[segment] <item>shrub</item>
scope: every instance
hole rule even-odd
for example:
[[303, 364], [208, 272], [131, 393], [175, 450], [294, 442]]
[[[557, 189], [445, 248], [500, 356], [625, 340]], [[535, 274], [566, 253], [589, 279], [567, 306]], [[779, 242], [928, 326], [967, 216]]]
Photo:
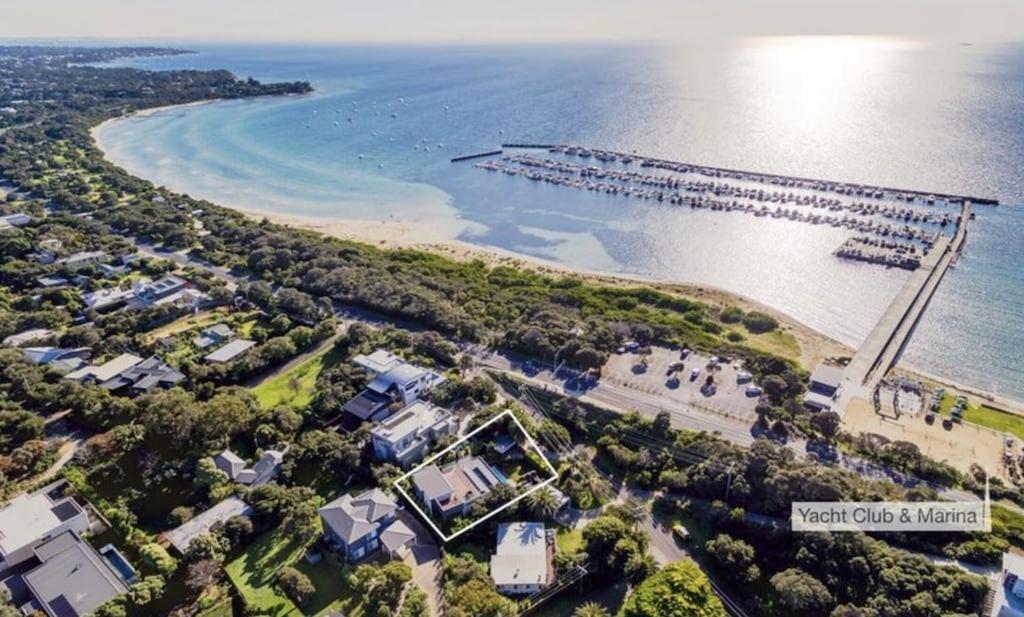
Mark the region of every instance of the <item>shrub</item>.
[[753, 333], [762, 333], [769, 332], [776, 329], [779, 325], [776, 319], [769, 315], [758, 311], [752, 311], [743, 318], [743, 323], [747, 330]]
[[168, 576], [176, 570], [177, 566], [177, 560], [172, 557], [163, 546], [155, 543], [150, 543], [141, 547], [140, 551], [140, 555], [146, 564], [164, 576]]
[[284, 593], [290, 597], [297, 605], [302, 606], [307, 603], [315, 592], [315, 588], [309, 578], [304, 574], [292, 567], [285, 567], [280, 572], [277, 579], [277, 583]]

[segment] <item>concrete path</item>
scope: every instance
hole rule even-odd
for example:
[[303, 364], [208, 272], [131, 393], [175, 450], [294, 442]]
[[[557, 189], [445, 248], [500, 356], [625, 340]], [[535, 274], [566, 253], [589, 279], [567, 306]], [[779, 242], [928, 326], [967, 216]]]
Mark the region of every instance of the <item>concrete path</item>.
[[404, 562], [412, 568], [414, 583], [426, 593], [431, 615], [438, 617], [442, 616], [441, 607], [444, 601], [442, 574], [439, 549], [434, 538], [430, 533], [414, 515], [406, 510], [399, 510], [396, 517], [405, 524], [416, 534], [415, 543], [403, 557]]

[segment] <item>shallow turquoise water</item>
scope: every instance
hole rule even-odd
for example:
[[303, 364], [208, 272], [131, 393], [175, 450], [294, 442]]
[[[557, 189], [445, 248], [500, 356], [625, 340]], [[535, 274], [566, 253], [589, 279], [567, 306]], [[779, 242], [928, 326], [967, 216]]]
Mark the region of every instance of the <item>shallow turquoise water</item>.
[[133, 61], [146, 68], [226, 68], [262, 79], [309, 79], [318, 90], [313, 96], [216, 103], [115, 122], [101, 132], [109, 157], [129, 170], [179, 190], [229, 205], [306, 216], [440, 222], [450, 236], [590, 269], [714, 285], [761, 300], [842, 341], [855, 345], [864, 337], [906, 277], [904, 273], [836, 260], [829, 254], [850, 233], [843, 230], [624, 200], [488, 174], [449, 157], [494, 148], [502, 142], [578, 143], [692, 162], [795, 175], [999, 197], [1006, 206], [979, 209], [963, 259], [944, 281], [903, 357], [909, 365], [1024, 400], [1024, 211], [1021, 207], [1024, 155], [1024, 48], [943, 46], [903, 40], [838, 37], [731, 41], [699, 48], [550, 46], [505, 48], [202, 46], [200, 55]]

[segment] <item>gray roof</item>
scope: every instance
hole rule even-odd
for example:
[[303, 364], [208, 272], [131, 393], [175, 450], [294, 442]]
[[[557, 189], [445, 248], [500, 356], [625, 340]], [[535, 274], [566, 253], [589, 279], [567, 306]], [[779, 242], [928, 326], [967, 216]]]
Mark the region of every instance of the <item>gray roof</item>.
[[425, 501], [429, 502], [442, 496], [451, 493], [454, 489], [437, 466], [432, 464], [423, 468], [412, 475], [412, 480], [417, 489], [421, 492]]
[[222, 363], [227, 362], [237, 357], [255, 345], [254, 341], [242, 339], [237, 339], [222, 346], [205, 357], [205, 361]]
[[22, 576], [26, 585], [38, 603], [50, 617], [82, 617], [89, 614], [99, 606], [128, 589], [96, 551], [71, 531], [66, 531], [36, 549], [36, 554], [43, 563]]
[[361, 392], [355, 397], [346, 402], [343, 408], [344, 411], [357, 417], [357, 418], [365, 420], [384, 407], [390, 404], [393, 401], [385, 395], [366, 389]]
[[381, 542], [388, 551], [394, 551], [406, 545], [415, 538], [415, 533], [400, 520], [395, 522], [382, 532], [380, 537]]
[[240, 515], [250, 516], [253, 512], [252, 508], [236, 495], [227, 498], [178, 527], [165, 533], [171, 543], [179, 552], [184, 553], [188, 548], [192, 540], [197, 536], [208, 531], [215, 523], [225, 521], [233, 516]]
[[406, 363], [402, 363], [384, 373], [377, 376], [368, 386], [369, 389], [380, 393], [386, 393], [393, 385], [404, 385], [409, 382], [417, 379], [424, 375], [427, 371], [417, 366]]
[[397, 505], [394, 499], [378, 488], [374, 488], [354, 497], [346, 494], [323, 506], [319, 511], [325, 525], [348, 545], [378, 528], [380, 521], [395, 512]]
[[831, 366], [823, 364], [819, 364], [812, 373], [810, 380], [811, 382], [829, 386], [834, 388], [838, 388], [841, 382], [844, 371], [842, 367]]

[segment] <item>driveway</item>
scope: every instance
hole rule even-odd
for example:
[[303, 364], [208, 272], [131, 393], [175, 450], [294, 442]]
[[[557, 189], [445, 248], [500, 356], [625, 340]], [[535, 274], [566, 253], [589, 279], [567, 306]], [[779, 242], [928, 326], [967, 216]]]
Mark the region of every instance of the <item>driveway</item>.
[[440, 616], [443, 602], [443, 588], [440, 552], [435, 539], [424, 525], [409, 510], [399, 510], [396, 517], [410, 528], [416, 535], [414, 542], [404, 556], [403, 561], [411, 567], [413, 572], [413, 580], [426, 594], [432, 615]]

